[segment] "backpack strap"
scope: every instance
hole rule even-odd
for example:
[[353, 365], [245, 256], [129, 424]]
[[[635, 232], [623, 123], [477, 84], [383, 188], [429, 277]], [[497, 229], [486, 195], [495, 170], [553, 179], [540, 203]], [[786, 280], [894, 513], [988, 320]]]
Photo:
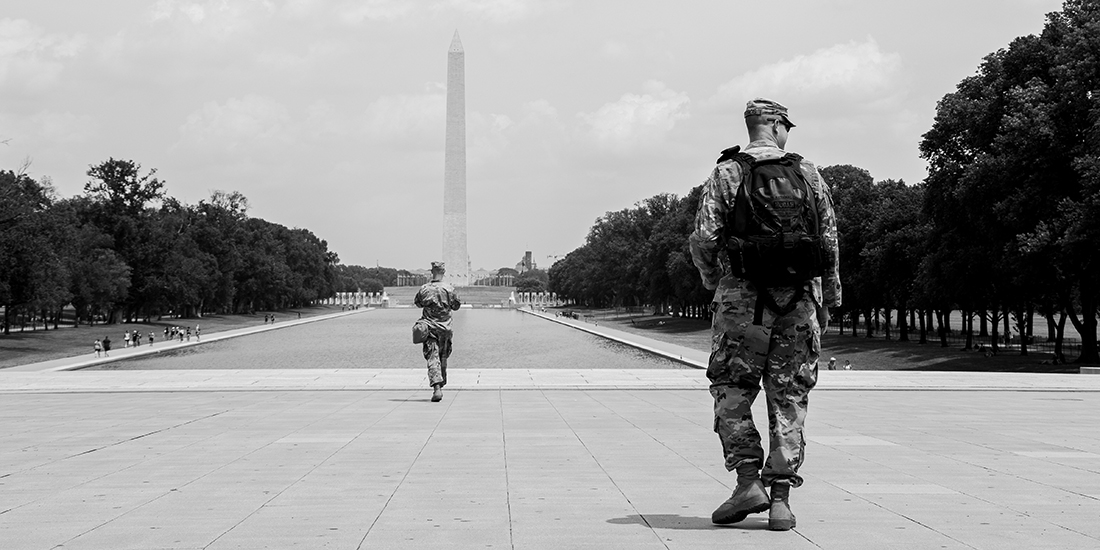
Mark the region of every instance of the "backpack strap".
[[768, 289], [753, 281], [758, 293], [757, 299], [754, 308], [754, 314], [753, 325], [762, 325], [762, 320], [763, 310], [765, 307], [780, 317], [787, 315], [797, 307], [798, 302], [802, 300], [805, 294], [804, 284], [797, 287], [795, 293], [785, 306], [780, 307], [770, 293]]
[[721, 153], [719, 158], [717, 159], [716, 164], [720, 164], [725, 161], [733, 159], [740, 151], [740, 146], [735, 146], [725, 149]]

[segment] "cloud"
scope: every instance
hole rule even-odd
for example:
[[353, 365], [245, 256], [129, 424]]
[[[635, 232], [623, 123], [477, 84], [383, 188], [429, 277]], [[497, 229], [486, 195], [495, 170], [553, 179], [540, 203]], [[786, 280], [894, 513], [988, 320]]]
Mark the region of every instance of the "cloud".
[[629, 46], [621, 42], [609, 39], [604, 41], [603, 45], [601, 48], [601, 54], [608, 59], [619, 59], [628, 56], [630, 52]]
[[541, 12], [544, 6], [533, 0], [447, 0], [440, 3], [439, 6], [454, 9], [474, 16], [481, 17], [496, 22], [506, 22], [524, 18]]
[[[337, 10], [339, 20], [349, 24], [358, 24], [368, 21], [392, 21], [409, 17], [424, 12], [456, 12], [497, 23], [509, 22], [530, 17], [556, 7], [561, 2], [549, 2], [533, 0], [439, 0], [431, 2], [408, 0], [359, 0], [342, 4]], [[298, 13], [306, 11], [299, 1], [292, 10], [284, 8], [284, 11]], [[452, 18], [452, 13], [447, 13], [445, 17]]]
[[0, 89], [15, 90], [30, 93], [46, 90], [55, 85], [63, 70], [67, 60], [74, 58], [85, 48], [86, 38], [82, 35], [68, 35], [49, 33], [25, 20], [4, 18], [0, 20]]
[[92, 117], [88, 115], [79, 115], [68, 112], [61, 113], [44, 111], [32, 116], [31, 121], [37, 131], [47, 142], [68, 143], [87, 141], [94, 136], [94, 122]]
[[255, 0], [247, 1], [207, 0], [189, 2], [178, 0], [159, 0], [150, 8], [149, 17], [153, 22], [173, 23], [181, 22], [201, 31], [207, 36], [221, 38], [229, 37], [255, 28], [255, 24], [260, 18], [271, 15], [275, 11], [275, 7], [271, 2]]
[[425, 93], [427, 94], [382, 96], [370, 103], [364, 111], [361, 126], [367, 137], [379, 143], [405, 147], [427, 148], [438, 147], [442, 142], [445, 131], [446, 103], [445, 95], [441, 93]]
[[739, 76], [722, 85], [708, 103], [719, 104], [742, 103], [754, 97], [761, 96], [792, 103], [830, 103], [840, 100], [848, 101], [874, 99], [897, 92], [901, 70], [901, 58], [899, 54], [882, 52], [873, 38], [869, 37], [863, 42], [850, 42], [836, 45], [762, 67]]
[[255, 95], [249, 95], [242, 98], [231, 98], [223, 103], [207, 102], [201, 108], [190, 114], [180, 129], [181, 142], [194, 147], [214, 152], [231, 153], [261, 149], [270, 145], [287, 145], [295, 139], [290, 115], [286, 107], [272, 98]]
[[684, 93], [672, 91], [659, 81], [649, 81], [644, 86], [645, 91], [641, 94], [625, 93], [618, 101], [605, 104], [595, 112], [578, 114], [587, 136], [603, 149], [614, 152], [625, 152], [640, 146], [651, 145], [661, 142], [679, 121], [689, 117], [690, 98]]
[[345, 3], [338, 9], [339, 17], [345, 23], [357, 24], [366, 20], [377, 21], [392, 21], [410, 15], [417, 8], [416, 3], [408, 0], [365, 0]]

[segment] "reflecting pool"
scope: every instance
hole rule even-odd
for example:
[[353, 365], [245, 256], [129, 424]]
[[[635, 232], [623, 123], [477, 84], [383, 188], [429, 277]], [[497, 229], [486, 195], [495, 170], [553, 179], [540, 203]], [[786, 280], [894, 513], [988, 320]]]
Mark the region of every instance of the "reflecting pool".
[[[411, 344], [411, 325], [421, 315], [418, 309], [380, 309], [318, 322], [209, 343], [154, 355], [106, 364], [97, 370], [186, 369], [214, 369], [399, 368], [424, 367], [421, 345]], [[462, 309], [454, 313], [454, 350], [448, 368], [587, 368], [594, 369], [665, 368], [689, 368], [681, 363], [514, 310], [480, 309]]]

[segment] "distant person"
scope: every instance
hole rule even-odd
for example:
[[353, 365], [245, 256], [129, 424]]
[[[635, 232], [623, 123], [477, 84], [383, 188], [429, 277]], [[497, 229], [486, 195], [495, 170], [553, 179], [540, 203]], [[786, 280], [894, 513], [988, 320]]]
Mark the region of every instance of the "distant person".
[[154, 332], [150, 331], [148, 335], [148, 342], [149, 346], [152, 346], [154, 342]]
[[844, 370], [852, 370], [852, 365], [850, 360], [846, 359], [844, 365]]
[[130, 333], [131, 332], [128, 331], [124, 332], [124, 349], [130, 347]]
[[93, 347], [94, 352], [97, 358], [101, 356], [102, 350], [102, 345], [100, 340], [97, 338], [94, 342]]
[[445, 264], [441, 262], [431, 262], [431, 280], [420, 288], [416, 295], [414, 302], [416, 306], [422, 308], [422, 317], [416, 322], [427, 326], [427, 336], [423, 343], [423, 355], [427, 362], [429, 382], [433, 390], [432, 402], [442, 401], [442, 389], [447, 379], [446, 372], [447, 360], [452, 350], [451, 312], [460, 308], [461, 303], [453, 286], [442, 281], [445, 271]]
[[828, 370], [836, 370], [836, 358], [831, 356], [827, 365]]
[[104, 356], [109, 356], [109, 352], [111, 348], [111, 341], [108, 335], [103, 340], [102, 344]]
[[201, 330], [199, 325], [196, 325], [195, 330], [196, 341], [201, 341]]
[[[712, 513], [712, 523], [725, 524], [740, 522], [752, 513], [769, 511], [768, 529], [786, 531], [797, 525], [789, 503], [789, 492], [804, 482], [798, 472], [805, 455], [804, 427], [810, 390], [816, 385], [821, 334], [829, 324], [829, 308], [841, 305], [836, 219], [829, 188], [814, 164], [784, 150], [792, 124], [785, 106], [765, 98], [748, 101], [744, 115], [750, 141], [743, 152], [738, 146], [724, 150], [705, 184], [689, 242], [693, 260], [705, 287], [715, 291], [711, 306], [713, 341], [707, 372], [714, 403], [714, 428], [722, 445], [726, 470], [738, 473], [735, 493]], [[766, 395], [770, 444], [766, 453], [753, 420], [751, 407], [762, 387]]]
[[265, 314], [264, 321], [265, 326], [267, 324], [269, 319], [269, 315], [267, 314]]

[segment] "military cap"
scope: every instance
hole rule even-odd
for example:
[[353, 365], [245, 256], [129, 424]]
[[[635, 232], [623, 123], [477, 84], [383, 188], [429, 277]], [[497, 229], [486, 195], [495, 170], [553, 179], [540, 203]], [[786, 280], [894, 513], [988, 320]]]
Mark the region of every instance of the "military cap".
[[431, 261], [431, 271], [445, 271], [445, 263], [441, 261]]
[[782, 117], [790, 127], [795, 127], [794, 123], [790, 121], [787, 107], [777, 102], [763, 98], [757, 98], [746, 103], [745, 118], [752, 116], [757, 116], [774, 115]]

